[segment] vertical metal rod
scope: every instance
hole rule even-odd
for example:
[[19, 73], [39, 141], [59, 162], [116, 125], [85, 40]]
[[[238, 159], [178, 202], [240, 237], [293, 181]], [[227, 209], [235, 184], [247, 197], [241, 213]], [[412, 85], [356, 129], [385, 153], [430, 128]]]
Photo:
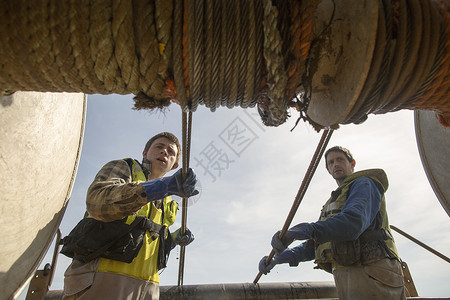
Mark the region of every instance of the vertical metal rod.
[[[333, 132], [332, 128], [324, 131], [317, 147], [310, 164], [303, 180], [293, 203], [290, 211], [282, 229], [279, 235], [280, 239], [284, 236], [290, 225], [301, 202], [306, 192], [308, 186], [316, 170], [321, 158], [330, 139]], [[272, 249], [266, 261], [266, 266], [274, 256], [276, 252]], [[253, 282], [255, 285], [263, 275], [260, 271]]]
[[[192, 116], [192, 112], [187, 113], [183, 111], [182, 114], [182, 150], [183, 156], [182, 171], [183, 183], [186, 178], [189, 166], [190, 148], [191, 138]], [[187, 226], [187, 210], [188, 198], [183, 196], [182, 203], [182, 211], [181, 228], [180, 232], [182, 236], [185, 234]], [[182, 286], [183, 284], [184, 269], [185, 253], [185, 246], [181, 246], [180, 253], [179, 267], [178, 286]]]

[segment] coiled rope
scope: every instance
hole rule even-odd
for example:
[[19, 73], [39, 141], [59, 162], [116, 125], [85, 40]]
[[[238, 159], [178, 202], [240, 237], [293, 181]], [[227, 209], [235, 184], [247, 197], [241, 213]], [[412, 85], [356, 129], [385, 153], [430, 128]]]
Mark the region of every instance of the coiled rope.
[[[399, 1], [380, 1], [380, 7], [379, 24], [374, 55], [370, 71], [362, 92], [347, 119], [344, 123], [359, 123], [365, 120], [369, 113], [382, 114], [403, 109], [416, 109], [433, 110], [437, 112], [441, 123], [446, 126], [450, 126], [450, 102], [448, 98], [448, 93], [450, 85], [449, 76], [449, 52], [450, 25], [448, 21], [450, 9], [447, 1], [441, 0], [432, 1], [409, 0], [401, 0]], [[445, 92], [437, 93], [438, 88]]]
[[[318, 63], [326, 54], [334, 36], [326, 35], [344, 23], [338, 17], [323, 20], [319, 7], [331, 2], [337, 10], [349, 3], [342, 0], [221, 0], [215, 1], [157, 0], [153, 1], [95, 0], [43, 0], [35, 1], [3, 1], [0, 16], [0, 89], [3, 96], [18, 90], [46, 92], [75, 92], [109, 94], [135, 94], [135, 109], [164, 108], [172, 102], [178, 103], [184, 111], [195, 111], [199, 105], [204, 105], [214, 112], [219, 106], [249, 108], [257, 104], [263, 123], [269, 126], [279, 126], [289, 117], [289, 108], [294, 107], [300, 112], [300, 118], [309, 121], [317, 129], [336, 126], [335, 121], [318, 121], [307, 109], [318, 101], [325, 101], [318, 113], [324, 115], [328, 110], [338, 113], [334, 108], [337, 104], [327, 99], [315, 99], [311, 82], [326, 79], [315, 77]], [[342, 124], [363, 122], [369, 113], [381, 114], [402, 109], [435, 110], [442, 125], [450, 126], [450, 102], [448, 98], [450, 83], [450, 6], [447, 0], [376, 0], [378, 22], [369, 70], [355, 102], [351, 101], [337, 121]], [[322, 22], [328, 22], [327, 30], [317, 31]], [[344, 103], [348, 99], [338, 99]]]

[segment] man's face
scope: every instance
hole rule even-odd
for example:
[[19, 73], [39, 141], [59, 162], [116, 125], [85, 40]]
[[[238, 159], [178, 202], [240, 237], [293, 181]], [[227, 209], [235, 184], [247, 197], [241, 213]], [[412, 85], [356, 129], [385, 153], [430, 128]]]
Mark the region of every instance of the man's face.
[[176, 144], [165, 137], [162, 137], [155, 140], [151, 145], [147, 152], [143, 152], [143, 157], [148, 159], [151, 163], [151, 173], [152, 177], [156, 178], [164, 176], [169, 171], [178, 167], [178, 163], [175, 163], [176, 161], [178, 150]]
[[336, 181], [340, 184], [347, 176], [351, 175], [354, 171], [355, 161], [351, 162], [350, 163], [344, 153], [336, 151], [331, 151], [327, 156], [327, 165], [328, 171]]

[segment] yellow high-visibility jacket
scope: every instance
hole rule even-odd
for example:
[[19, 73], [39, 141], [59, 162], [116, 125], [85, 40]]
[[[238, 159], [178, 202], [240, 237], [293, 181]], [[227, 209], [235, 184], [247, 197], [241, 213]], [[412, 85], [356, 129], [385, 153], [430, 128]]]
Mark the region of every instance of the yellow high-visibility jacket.
[[[138, 254], [131, 263], [127, 263], [104, 258], [100, 258], [100, 262], [98, 267], [97, 272], [104, 272], [124, 275], [154, 282], [159, 283], [158, 264], [158, 257], [159, 239], [152, 240], [153, 233], [146, 231], [144, 243]], [[177, 203], [169, 196], [163, 199], [164, 219], [162, 221], [163, 211], [159, 209], [151, 202], [142, 207], [142, 209], [138, 211], [136, 215], [131, 215], [127, 217], [126, 223], [131, 224], [137, 215], [142, 216], [146, 216], [151, 220], [156, 223], [164, 225], [168, 227], [174, 223], [178, 207]], [[131, 168], [133, 181], [138, 182], [145, 182], [147, 179], [139, 163], [134, 160]]]

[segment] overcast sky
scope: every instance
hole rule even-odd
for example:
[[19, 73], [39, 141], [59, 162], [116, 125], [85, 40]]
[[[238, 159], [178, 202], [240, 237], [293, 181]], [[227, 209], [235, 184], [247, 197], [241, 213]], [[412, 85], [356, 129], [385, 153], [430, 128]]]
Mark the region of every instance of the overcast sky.
[[[201, 195], [189, 203], [187, 224], [197, 239], [186, 248], [184, 284], [232, 283], [253, 282], [258, 272], [258, 263], [262, 257], [269, 254], [271, 236], [283, 226], [321, 135], [303, 121], [291, 132], [297, 117], [295, 111], [286, 124], [276, 128], [263, 126], [255, 108], [244, 110], [240, 108], [228, 109], [222, 107], [213, 112], [201, 105], [193, 115], [192, 144], [190, 163], [201, 182]], [[356, 160], [356, 171], [369, 168], [381, 168], [386, 171], [390, 184], [386, 196], [390, 223], [444, 254], [450, 256], [450, 219], [436, 198], [425, 175], [419, 156], [414, 129], [413, 111], [401, 111], [382, 115], [371, 115], [365, 123], [358, 125], [344, 125], [334, 133], [328, 146], [341, 145], [350, 149]], [[68, 208], [60, 227], [64, 237], [84, 215], [86, 190], [99, 169], [110, 160], [132, 157], [141, 160], [143, 147], [150, 137], [161, 131], [172, 131], [181, 139], [181, 111], [179, 105], [173, 104], [163, 112], [135, 111], [131, 95], [124, 96], [112, 95], [105, 96], [91, 95], [88, 99], [86, 124], [80, 164]], [[393, 231], [400, 257], [407, 263], [420, 296], [439, 297], [450, 295], [448, 280], [450, 273], [450, 264]], [[317, 221], [322, 206], [337, 185], [326, 171], [323, 158], [292, 224]], [[261, 278], [259, 282], [290, 282], [333, 281], [333, 276], [321, 270], [314, 270], [312, 261], [295, 267], [280, 264], [269, 274]], [[168, 266], [160, 275], [161, 285], [177, 285], [179, 247], [171, 252]], [[63, 274], [71, 260], [60, 254], [51, 290], [63, 289]], [[172, 230], [179, 228], [181, 223], [180, 211]], [[51, 254], [47, 254], [40, 267], [51, 261]], [[48, 252], [53, 253], [53, 245]]]

